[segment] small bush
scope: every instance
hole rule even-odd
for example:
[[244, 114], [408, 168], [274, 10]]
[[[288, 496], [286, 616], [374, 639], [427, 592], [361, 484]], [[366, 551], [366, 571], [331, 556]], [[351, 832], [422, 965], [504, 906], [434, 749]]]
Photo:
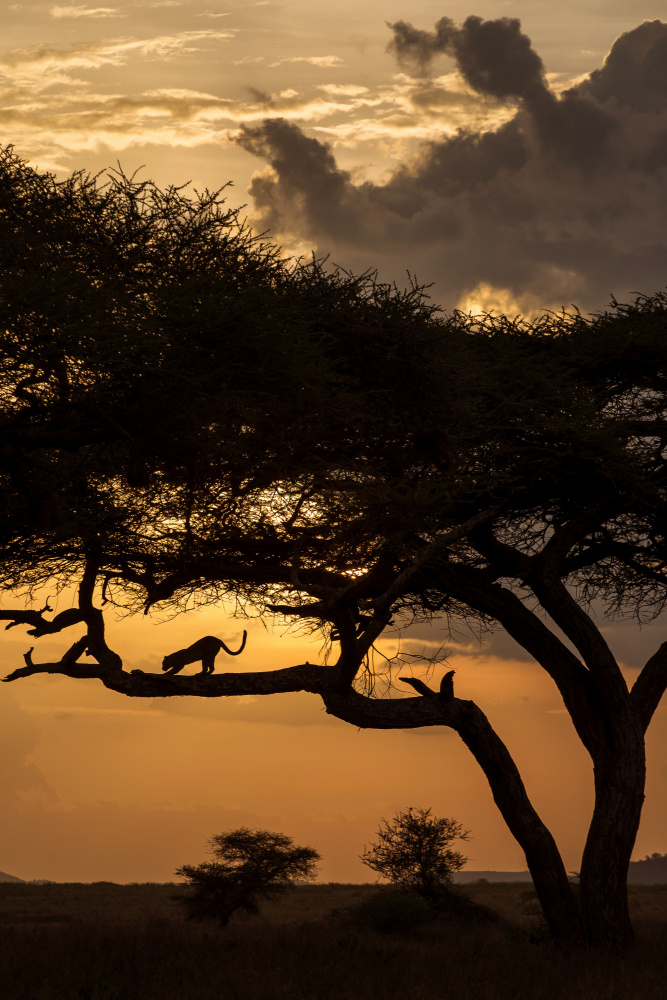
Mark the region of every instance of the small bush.
[[415, 889], [403, 886], [382, 886], [369, 893], [359, 902], [349, 907], [334, 911], [333, 919], [382, 934], [409, 935], [429, 924], [453, 921], [457, 923], [474, 924], [496, 923], [499, 919], [498, 914], [488, 907], [473, 900], [462, 890], [454, 888], [441, 891], [436, 899], [427, 900]]
[[437, 917], [437, 912], [431, 904], [410, 888], [388, 886], [377, 888], [351, 907], [336, 911], [332, 915], [336, 920], [353, 925], [357, 928], [370, 930], [382, 934], [409, 934], [434, 921]]
[[426, 900], [436, 904], [442, 894], [453, 881], [453, 873], [461, 869], [468, 859], [460, 852], [453, 850], [451, 846], [454, 840], [469, 840], [469, 832], [453, 819], [433, 817], [430, 809], [416, 809], [412, 806], [406, 811], [397, 813], [390, 822], [383, 818], [378, 834], [378, 841], [366, 848], [360, 858], [362, 862], [382, 877], [394, 884], [411, 888]]
[[450, 920], [455, 920], [459, 922], [478, 923], [490, 923], [499, 921], [499, 916], [494, 910], [470, 898], [465, 891], [457, 887], [451, 887], [441, 891], [437, 897], [432, 901], [432, 905], [439, 919]]

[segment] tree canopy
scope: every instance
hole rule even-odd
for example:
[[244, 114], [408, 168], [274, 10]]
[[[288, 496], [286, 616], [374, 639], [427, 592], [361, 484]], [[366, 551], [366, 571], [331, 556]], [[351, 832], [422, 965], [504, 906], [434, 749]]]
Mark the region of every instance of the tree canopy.
[[240, 828], [212, 836], [208, 848], [215, 860], [197, 865], [183, 865], [175, 873], [184, 879], [187, 891], [175, 897], [183, 904], [190, 919], [212, 920], [225, 927], [236, 912], [253, 915], [258, 913], [261, 902], [279, 895], [298, 881], [312, 882], [315, 878], [320, 855], [312, 848], [295, 845], [291, 838], [283, 834], [257, 829]]
[[[8, 681], [42, 672], [98, 678], [111, 689], [137, 697], [216, 696], [306, 690], [321, 697], [328, 711], [357, 726], [387, 728], [442, 725], [454, 728], [481, 764], [506, 823], [523, 848], [549, 925], [555, 937], [624, 942], [630, 934], [624, 883], [644, 797], [644, 733], [667, 684], [667, 643], [650, 658], [630, 692], [589, 605], [596, 600], [611, 614], [654, 616], [665, 607], [666, 294], [658, 293], [589, 317], [567, 311], [534, 319], [440, 313], [416, 283], [401, 291], [370, 274], [352, 275], [317, 260], [289, 262], [225, 208], [222, 193], [186, 194], [115, 174], [103, 183], [79, 174], [63, 182], [34, 172], [6, 149], [0, 162], [0, 220], [8, 237], [0, 248], [2, 509], [0, 559], [5, 590], [34, 589], [50, 580], [78, 585], [78, 606], [49, 620], [49, 608], [3, 610], [8, 627], [27, 625], [34, 638], [83, 624], [84, 631], [58, 663], [35, 663], [30, 650]], [[433, 619], [507, 630], [553, 679], [594, 766], [596, 805], [581, 867], [581, 902], [575, 901], [553, 838], [532, 806], [510, 754], [478, 706], [455, 697], [450, 671], [439, 694], [412, 678], [415, 698], [374, 690], [371, 650], [386, 627]], [[224, 599], [235, 601], [238, 612], [296, 621], [323, 632], [338, 654], [320, 664], [204, 677], [127, 672], [104, 636], [104, 610], [176, 609]]]
[[452, 849], [452, 843], [458, 839], [465, 841], [469, 839], [469, 834], [455, 819], [431, 816], [431, 809], [416, 809], [410, 806], [407, 810], [397, 812], [391, 821], [381, 820], [376, 842], [365, 848], [361, 858], [362, 862], [378, 874], [392, 883], [412, 888], [426, 899], [437, 904], [443, 893], [453, 881], [453, 873], [463, 868], [468, 859], [459, 851]]

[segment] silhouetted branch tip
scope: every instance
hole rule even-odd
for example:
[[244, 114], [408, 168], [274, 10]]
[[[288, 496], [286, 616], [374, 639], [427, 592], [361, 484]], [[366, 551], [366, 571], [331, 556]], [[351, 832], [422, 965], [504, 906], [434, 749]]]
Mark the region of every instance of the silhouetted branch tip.
[[441, 699], [448, 701], [454, 698], [453, 678], [456, 671], [452, 670], [445, 674], [441, 681], [439, 695]]
[[435, 692], [432, 691], [425, 683], [418, 679], [405, 677], [399, 677], [399, 680], [410, 685], [420, 694], [425, 697], [436, 697]]

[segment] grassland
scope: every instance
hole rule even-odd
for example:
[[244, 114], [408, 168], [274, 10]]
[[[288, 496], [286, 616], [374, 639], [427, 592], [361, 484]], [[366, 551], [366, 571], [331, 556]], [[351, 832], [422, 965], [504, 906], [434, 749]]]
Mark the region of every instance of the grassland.
[[332, 911], [351, 906], [369, 892], [369, 887], [336, 885], [300, 886], [263, 911], [262, 916], [233, 923], [227, 930], [185, 921], [173, 897], [174, 885], [61, 884], [40, 886], [0, 883], [0, 997], [4, 1000], [343, 1000], [598, 1000], [664, 1000], [667, 988], [667, 886], [636, 886], [630, 892], [638, 943], [623, 957], [602, 950], [570, 954], [554, 949], [542, 934], [538, 909], [531, 887], [524, 883], [469, 886], [469, 895], [500, 914], [495, 924], [451, 921], [427, 925], [411, 933], [385, 935], [331, 918]]

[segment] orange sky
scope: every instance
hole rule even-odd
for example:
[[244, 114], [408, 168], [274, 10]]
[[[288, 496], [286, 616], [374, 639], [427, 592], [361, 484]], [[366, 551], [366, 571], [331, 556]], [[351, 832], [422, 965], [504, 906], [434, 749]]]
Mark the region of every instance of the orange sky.
[[[647, 293], [664, 284], [664, 272], [651, 269], [667, 230], [664, 179], [630, 171], [621, 154], [592, 178], [573, 165], [557, 170], [540, 149], [512, 189], [484, 188], [481, 202], [466, 189], [449, 198], [437, 192], [410, 229], [391, 229], [407, 216], [407, 199], [449, 179], [428, 175], [428, 150], [449, 154], [460, 129], [481, 136], [513, 120], [521, 101], [502, 102], [474, 91], [451, 60], [435, 61], [431, 77], [418, 79], [387, 52], [388, 22], [404, 19], [429, 32], [444, 14], [460, 24], [468, 15], [518, 17], [544, 63], [547, 85], [558, 95], [601, 67], [615, 39], [647, 19], [664, 17], [664, 0], [478, 0], [416, 0], [342, 0], [325, 5], [306, 0], [213, 3], [186, 0], [86, 3], [27, 0], [5, 6], [0, 51], [0, 123], [3, 139], [34, 165], [65, 174], [77, 168], [97, 172], [115, 164], [160, 182], [216, 188], [231, 180], [230, 205], [246, 204], [250, 220], [270, 218], [248, 189], [254, 174], [262, 173], [279, 209], [270, 217], [271, 236], [295, 252], [318, 251], [357, 271], [376, 266], [399, 280], [407, 268], [435, 286], [445, 305], [513, 310], [580, 301], [602, 306], [616, 286], [605, 253], [631, 276], [649, 274]], [[497, 814], [484, 778], [456, 735], [450, 732], [361, 732], [327, 716], [313, 695], [285, 695], [262, 699], [134, 701], [109, 692], [96, 682], [40, 676], [0, 687], [0, 807], [0, 869], [28, 880], [169, 880], [177, 866], [202, 860], [209, 836], [242, 824], [281, 831], [323, 853], [322, 879], [364, 881], [372, 875], [357, 860], [382, 818], [411, 805], [453, 817], [473, 832], [467, 851], [472, 869], [523, 869], [524, 859]], [[569, 869], [577, 869], [591, 804], [591, 771], [549, 678], [509, 642], [497, 636], [488, 650], [452, 646], [458, 696], [476, 700], [510, 746], [538, 810], [556, 835]], [[309, 165], [297, 172], [292, 202], [273, 167], [236, 142], [240, 126], [256, 127], [267, 118], [282, 118], [288, 140], [317, 140], [293, 150], [315, 149], [349, 199], [342, 223], [326, 203], [304, 207]], [[112, 641], [129, 668], [158, 669], [163, 655], [209, 633], [234, 643], [243, 624], [210, 609], [162, 623], [138, 617], [113, 626]], [[650, 729], [647, 803], [635, 855], [667, 850], [667, 737], [663, 707]], [[317, 647], [255, 623], [234, 669], [261, 669], [317, 660]], [[613, 80], [632, 87], [633, 112], [615, 120], [623, 149], [657, 154], [650, 143], [667, 128], [665, 107], [647, 103], [625, 61]], [[665, 638], [660, 622], [639, 632], [631, 625], [615, 625], [609, 635], [630, 675]], [[20, 627], [0, 634], [1, 673], [14, 669], [31, 642]], [[516, 220], [503, 217], [490, 237], [489, 214], [527, 193]], [[405, 196], [389, 223], [377, 207], [397, 192]], [[541, 247], [539, 236], [562, 253], [529, 270]], [[640, 67], [645, 38], [635, 33], [626, 58]], [[66, 643], [42, 639], [38, 656], [53, 659]], [[599, 99], [610, 114], [625, 104], [606, 90]], [[440, 637], [424, 634], [411, 639], [413, 652]], [[401, 193], [396, 178], [411, 175], [415, 183]], [[465, 200], [467, 215], [449, 216]], [[442, 283], [459, 267], [455, 285]]]
[[[0, 869], [20, 877], [62, 880], [167, 881], [177, 866], [205, 859], [204, 844], [212, 834], [241, 825], [278, 830], [321, 851], [323, 880], [364, 881], [372, 876], [357, 859], [381, 819], [409, 806], [432, 807], [436, 814], [454, 817], [473, 833], [465, 849], [473, 869], [519, 870], [525, 867], [521, 852], [503, 826], [481, 772], [457, 736], [450, 731], [364, 732], [325, 715], [318, 698], [303, 693], [262, 698], [133, 700], [105, 690], [98, 682], [35, 676], [0, 689], [0, 741], [5, 762], [0, 785], [4, 817], [0, 838]], [[513, 751], [535, 805], [557, 838], [569, 869], [576, 870], [591, 806], [591, 770], [551, 682], [536, 664], [470, 648], [451, 655], [449, 665], [457, 670], [456, 695], [477, 701]], [[234, 643], [242, 625], [209, 608], [162, 624], [139, 618], [123, 620], [110, 629], [111, 644], [124, 656], [126, 669], [158, 670], [162, 655], [205, 634], [217, 634]], [[655, 718], [649, 744], [648, 800], [635, 855], [667, 850], [665, 823], [667, 739], [664, 707]], [[261, 669], [317, 660], [317, 647], [251, 622], [247, 650], [233, 664], [221, 654], [217, 669]], [[33, 640], [21, 637], [19, 627], [1, 634], [3, 673], [17, 664]], [[65, 646], [47, 637], [39, 641], [38, 658], [50, 658]], [[657, 625], [640, 632], [641, 645], [648, 649], [662, 629]], [[617, 627], [620, 646], [632, 641], [632, 628]], [[423, 640], [410, 640], [408, 648], [415, 652], [425, 648]]]

